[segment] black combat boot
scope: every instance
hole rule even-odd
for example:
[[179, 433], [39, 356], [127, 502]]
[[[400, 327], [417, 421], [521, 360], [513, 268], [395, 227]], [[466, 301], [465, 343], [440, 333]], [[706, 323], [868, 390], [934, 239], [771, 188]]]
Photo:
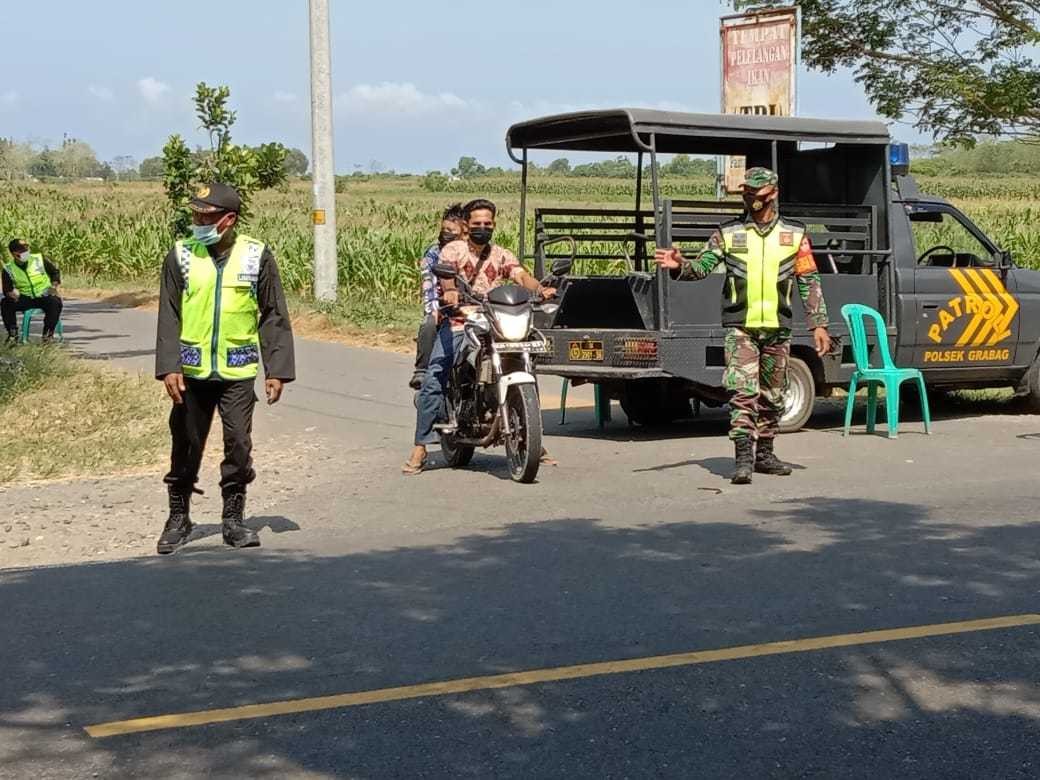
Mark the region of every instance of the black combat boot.
[[260, 546], [260, 541], [257, 533], [243, 524], [243, 518], [246, 496], [244, 492], [226, 493], [223, 498], [222, 523], [222, 535], [225, 543], [236, 548], [255, 547]]
[[191, 491], [170, 485], [168, 489], [169, 497], [169, 516], [157, 544], [157, 554], [168, 554], [172, 553], [187, 541], [194, 528], [189, 516]]
[[736, 467], [731, 480], [732, 484], [750, 484], [752, 481], [753, 465], [754, 467], [753, 441], [747, 437], [735, 440], [735, 455]]
[[7, 331], [6, 342], [7, 345], [17, 345], [19, 340], [19, 336], [17, 331]]
[[770, 475], [786, 476], [792, 473], [791, 466], [779, 460], [774, 453], [774, 440], [771, 438], [758, 440], [754, 468], [755, 472]]

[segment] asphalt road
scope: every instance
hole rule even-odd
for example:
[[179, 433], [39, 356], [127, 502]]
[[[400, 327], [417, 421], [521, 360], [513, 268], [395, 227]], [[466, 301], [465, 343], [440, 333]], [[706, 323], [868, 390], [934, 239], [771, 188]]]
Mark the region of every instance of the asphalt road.
[[[545, 412], [549, 448], [562, 462], [529, 487], [509, 482], [500, 450], [479, 455], [465, 472], [439, 468], [410, 479], [397, 473], [409, 447], [413, 422], [407, 357], [301, 341], [298, 380], [280, 404], [257, 414], [257, 448], [284, 436], [316, 439], [329, 456], [299, 494], [284, 496], [258, 550], [232, 551], [212, 537], [168, 557], [0, 571], [0, 777], [691, 777], [695, 776], [1034, 777], [1040, 774], [1040, 648], [1035, 617], [1039, 584], [1036, 459], [1040, 420], [993, 405], [940, 411], [930, 438], [911, 420], [897, 441], [862, 435], [841, 439], [838, 407], [822, 403], [810, 430], [780, 438], [778, 452], [799, 466], [794, 475], [735, 489], [725, 479], [732, 454], [718, 413], [660, 433], [627, 426], [621, 413], [601, 432], [587, 409], [574, 411], [562, 427], [556, 411]], [[65, 331], [71, 345], [148, 371], [154, 315], [74, 302]], [[303, 700], [296, 713], [245, 718], [252, 710], [231, 710], [225, 722], [191, 726], [172, 718], [157, 730], [92, 738], [86, 727], [146, 717], [365, 692], [378, 693], [328, 710]], [[884, 642], [849, 634], [1001, 617], [1017, 618], [1001, 629], [894, 633]], [[409, 686], [531, 670], [513, 686], [411, 690]], [[660, 656], [737, 647], [738, 651], [670, 666]], [[758, 645], [817, 637], [832, 639], [774, 647], [767, 656]], [[604, 663], [571, 679], [553, 669]], [[542, 385], [547, 400], [558, 387], [554, 379]]]

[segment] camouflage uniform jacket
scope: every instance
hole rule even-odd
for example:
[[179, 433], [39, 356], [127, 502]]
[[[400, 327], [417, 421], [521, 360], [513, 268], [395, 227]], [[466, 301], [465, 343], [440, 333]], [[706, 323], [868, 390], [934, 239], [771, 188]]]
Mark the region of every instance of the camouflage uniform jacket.
[[753, 329], [789, 329], [792, 325], [791, 298], [792, 286], [796, 285], [806, 313], [808, 328], [826, 327], [829, 321], [818, 271], [804, 225], [793, 221], [776, 218], [769, 225], [759, 226], [750, 217], [723, 224], [709, 239], [704, 249], [693, 260], [685, 260], [676, 275], [681, 279], [705, 279], [721, 262], [726, 264], [726, 278], [723, 288], [723, 325]]

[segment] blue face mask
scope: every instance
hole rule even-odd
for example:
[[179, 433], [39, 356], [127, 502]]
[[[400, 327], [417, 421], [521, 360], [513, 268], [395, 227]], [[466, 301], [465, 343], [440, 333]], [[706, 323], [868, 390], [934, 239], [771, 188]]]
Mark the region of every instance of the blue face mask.
[[218, 231], [216, 223], [212, 225], [193, 225], [191, 226], [194, 239], [204, 245], [209, 246], [218, 243], [223, 236], [225, 231]]

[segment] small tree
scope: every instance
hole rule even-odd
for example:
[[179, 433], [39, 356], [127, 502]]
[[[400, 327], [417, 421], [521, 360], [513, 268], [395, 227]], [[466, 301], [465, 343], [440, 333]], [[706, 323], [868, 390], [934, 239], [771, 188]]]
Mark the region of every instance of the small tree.
[[552, 161], [547, 168], [548, 172], [555, 175], [567, 175], [571, 173], [571, 164], [567, 158], [559, 158]]
[[301, 150], [297, 148], [292, 148], [288, 150], [285, 162], [286, 173], [290, 175], [302, 176], [307, 173], [309, 166], [309, 161], [305, 153]]
[[241, 221], [249, 220], [251, 196], [258, 190], [271, 188], [284, 182], [286, 177], [285, 162], [288, 151], [279, 143], [268, 143], [254, 149], [233, 144], [230, 131], [238, 115], [227, 106], [231, 91], [226, 86], [210, 87], [203, 82], [196, 86], [195, 105], [201, 128], [209, 135], [210, 149], [192, 152], [179, 134], [172, 135], [163, 149], [163, 180], [171, 212], [170, 225], [175, 236], [187, 233], [191, 223], [191, 213], [188, 204], [196, 187], [206, 182], [217, 181], [233, 186], [242, 196]]
[[478, 176], [484, 175], [486, 171], [485, 167], [476, 160], [476, 158], [469, 156], [463, 156], [460, 159], [456, 168], [452, 170], [452, 173], [462, 178], [472, 178]]
[[433, 192], [442, 192], [447, 189], [448, 181], [447, 177], [439, 171], [430, 171], [421, 180], [420, 184], [425, 190]]

